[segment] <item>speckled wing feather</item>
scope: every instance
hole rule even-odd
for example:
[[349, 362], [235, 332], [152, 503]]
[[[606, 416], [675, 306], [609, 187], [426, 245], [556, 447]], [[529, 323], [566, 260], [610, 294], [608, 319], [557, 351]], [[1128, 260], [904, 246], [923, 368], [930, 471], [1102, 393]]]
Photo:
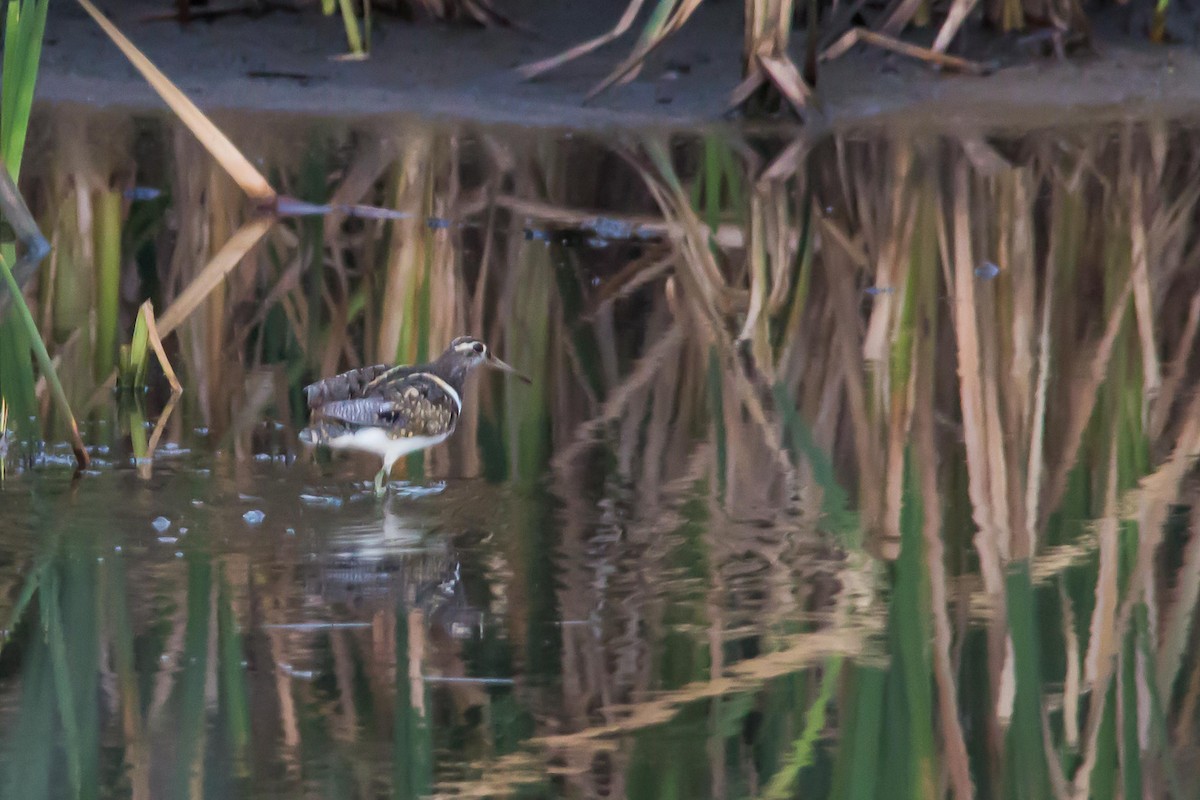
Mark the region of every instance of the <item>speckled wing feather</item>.
[[429, 373], [419, 372], [386, 379], [373, 386], [369, 395], [330, 400], [314, 409], [311, 423], [302, 436], [304, 440], [318, 444], [365, 427], [383, 428], [391, 438], [446, 436], [453, 431], [460, 411], [458, 399], [444, 381]]
[[351, 370], [316, 382], [304, 388], [308, 407], [316, 411], [329, 403], [367, 397], [379, 387], [379, 382], [390, 377], [402, 377], [406, 373], [413, 372], [411, 368], [379, 364]]

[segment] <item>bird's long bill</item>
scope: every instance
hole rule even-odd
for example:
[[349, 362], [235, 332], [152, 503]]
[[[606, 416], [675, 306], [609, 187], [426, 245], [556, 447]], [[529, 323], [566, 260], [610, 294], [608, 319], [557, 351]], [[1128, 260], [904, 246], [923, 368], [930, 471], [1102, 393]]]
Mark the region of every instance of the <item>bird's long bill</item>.
[[511, 374], [528, 384], [532, 383], [531, 379], [510, 365], [490, 353], [486, 364], [491, 367]]

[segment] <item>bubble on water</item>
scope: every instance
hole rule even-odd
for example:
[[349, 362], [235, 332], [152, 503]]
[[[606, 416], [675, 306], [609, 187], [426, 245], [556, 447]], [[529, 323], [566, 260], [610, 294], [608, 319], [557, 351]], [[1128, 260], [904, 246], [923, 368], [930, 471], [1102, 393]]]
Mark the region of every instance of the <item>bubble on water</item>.
[[300, 500], [306, 505], [316, 507], [328, 507], [337, 508], [343, 505], [343, 498], [336, 496], [309, 494], [305, 493], [300, 495]]
[[114, 547], [114, 552], [119, 553], [123, 552], [122, 551], [122, 547], [119, 545], [115, 546]]
[[162, 194], [162, 190], [155, 187], [135, 186], [125, 190], [123, 194], [125, 198], [133, 201], [151, 201], [159, 198]]
[[169, 529], [171, 525], [171, 521], [162, 515], [154, 519], [151, 524], [157, 532], [162, 533]]
[[185, 554], [181, 551], [176, 551], [175, 554], [174, 554], [176, 558], [183, 558]]
[[158, 543], [169, 544], [173, 544], [178, 541], [177, 537], [167, 536], [161, 536], [157, 538]]
[[295, 536], [296, 532], [295, 528], [290, 527], [286, 528], [286, 534], [290, 536]]
[[244, 513], [242, 516], [246, 523], [253, 526], [260, 525], [265, 518], [265, 513], [257, 509], [253, 509]]
[[627, 239], [632, 237], [634, 230], [634, 223], [605, 217], [598, 217], [584, 223], [582, 227], [586, 230], [591, 230], [598, 237], [606, 239]]
[[203, 507], [205, 504], [203, 500], [198, 499], [194, 499], [190, 502], [192, 506], [198, 508]]
[[989, 280], [996, 277], [1000, 273], [1000, 268], [994, 263], [990, 261], [986, 261], [974, 270], [976, 276], [985, 280]]
[[179, 533], [181, 536], [187, 533], [189, 529], [187, 527], [181, 526], [179, 529]]

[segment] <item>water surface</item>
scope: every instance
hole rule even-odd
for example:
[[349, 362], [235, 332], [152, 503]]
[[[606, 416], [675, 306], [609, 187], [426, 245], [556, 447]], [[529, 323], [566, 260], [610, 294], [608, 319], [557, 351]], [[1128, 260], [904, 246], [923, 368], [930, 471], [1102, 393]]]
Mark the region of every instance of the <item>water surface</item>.
[[[29, 421], [45, 402], [21, 390], [20, 369], [0, 361], [9, 414], [0, 497], [0, 797], [51, 797], [1099, 797], [1183, 797], [1196, 780], [1200, 668], [1192, 622], [1200, 592], [1200, 543], [1193, 516], [1200, 420], [1195, 340], [1200, 327], [1199, 130], [1182, 122], [1148, 121], [1029, 131], [854, 131], [814, 139], [632, 131], [606, 136], [515, 129], [294, 119], [227, 120], [233, 137], [284, 191], [309, 203], [366, 204], [404, 212], [403, 219], [334, 215], [280, 220], [166, 343], [186, 393], [172, 400], [155, 366], [146, 392], [103, 387], [118, 357], [102, 321], [116, 319], [116, 343], [128, 341], [138, 303], [150, 297], [160, 315], [254, 211], [185, 133], [163, 119], [43, 109], [22, 187], [56, 251], [29, 289], [94, 461], [75, 478], [61, 420]], [[304, 450], [295, 437], [306, 418], [299, 388], [314, 378], [366, 363], [423, 361], [466, 332], [533, 377], [531, 387], [485, 373], [472, 380], [456, 435], [400, 466], [382, 502], [369, 492], [377, 461]], [[121, 253], [115, 302], [91, 264], [114, 235]]]

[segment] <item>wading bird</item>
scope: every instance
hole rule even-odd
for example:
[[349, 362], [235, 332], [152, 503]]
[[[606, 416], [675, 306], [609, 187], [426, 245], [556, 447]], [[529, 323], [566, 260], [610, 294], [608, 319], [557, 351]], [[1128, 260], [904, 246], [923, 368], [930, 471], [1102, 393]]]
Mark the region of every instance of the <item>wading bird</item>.
[[431, 363], [411, 366], [377, 365], [359, 368], [324, 379], [305, 387], [311, 422], [299, 435], [306, 444], [327, 446], [335, 450], [352, 450], [377, 454], [384, 461], [375, 479], [375, 493], [382, 496], [391, 468], [400, 457], [439, 444], [453, 433], [461, 411], [464, 386], [467, 377], [476, 366], [484, 365], [510, 373], [530, 384], [530, 379], [493, 355], [484, 343], [470, 336], [460, 336], [452, 341], [444, 353]]

